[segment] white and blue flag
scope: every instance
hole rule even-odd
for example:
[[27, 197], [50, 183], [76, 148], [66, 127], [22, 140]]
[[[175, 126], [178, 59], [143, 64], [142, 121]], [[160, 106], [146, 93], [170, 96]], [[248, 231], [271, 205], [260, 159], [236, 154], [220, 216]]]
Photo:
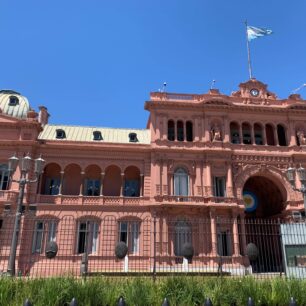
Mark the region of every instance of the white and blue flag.
[[264, 28], [249, 26], [247, 26], [247, 35], [248, 41], [250, 41], [257, 38], [264, 36], [269, 35], [273, 33], [272, 30]]

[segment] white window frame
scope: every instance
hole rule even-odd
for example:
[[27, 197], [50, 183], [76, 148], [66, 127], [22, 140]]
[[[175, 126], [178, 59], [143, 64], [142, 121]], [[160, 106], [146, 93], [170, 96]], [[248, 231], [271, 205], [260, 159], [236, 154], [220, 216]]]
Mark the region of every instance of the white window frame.
[[[126, 243], [128, 247], [129, 253], [130, 254], [138, 254], [139, 252], [139, 247], [140, 227], [140, 221], [119, 221], [118, 228], [118, 242], [122, 241]], [[122, 232], [126, 234], [125, 239], [122, 239], [121, 236]]]
[[[174, 173], [173, 176], [173, 185], [174, 195], [177, 196], [189, 196], [189, 176], [187, 171], [183, 168], [177, 168]], [[186, 189], [186, 192], [184, 192], [184, 189]], [[183, 184], [186, 184], [184, 187]], [[184, 181], [185, 179], [185, 183]]]
[[174, 254], [177, 256], [182, 256], [182, 248], [185, 243], [192, 243], [192, 228], [188, 221], [184, 220], [180, 220], [176, 222], [175, 227], [174, 247]]
[[[86, 254], [94, 254], [98, 253], [99, 228], [99, 224], [97, 221], [93, 220], [80, 220], [79, 222], [78, 220], [77, 235], [76, 254], [82, 254], [86, 252], [88, 253]], [[81, 232], [85, 234], [84, 248], [83, 252], [79, 251], [80, 247], [79, 245], [81, 241], [80, 236]], [[85, 229], [81, 229], [81, 224], [85, 224]]]
[[60, 178], [56, 177], [48, 177], [46, 178], [45, 187], [45, 194], [48, 195], [58, 195], [59, 193], [59, 189], [61, 182], [60, 183]]
[[[88, 196], [99, 196], [100, 194], [101, 180], [99, 179], [93, 179], [87, 178], [85, 181], [85, 195]], [[91, 188], [92, 190], [92, 195], [89, 195], [88, 193], [88, 189]], [[97, 193], [97, 195], [94, 195], [95, 190]], [[96, 184], [98, 181], [98, 185], [96, 188]]]
[[[52, 241], [56, 241], [57, 225], [57, 221], [55, 220], [37, 220], [35, 223], [33, 238], [32, 245], [32, 253], [42, 253], [44, 250], [47, 243]], [[38, 224], [42, 224], [42, 228], [38, 228]]]
[[214, 196], [217, 197], [222, 197], [220, 198], [226, 197], [226, 177], [224, 176], [214, 176], [213, 178]]
[[[8, 190], [9, 184], [9, 177], [8, 166], [5, 164], [1, 164], [0, 167], [0, 190]], [[4, 186], [5, 182], [6, 184], [5, 189]]]
[[[217, 245], [218, 255], [221, 256], [232, 256], [233, 251], [232, 240], [232, 235], [230, 230], [220, 229], [219, 231], [218, 229], [217, 240]], [[226, 240], [226, 245], [224, 245], [223, 238], [224, 240], [224, 236]]]

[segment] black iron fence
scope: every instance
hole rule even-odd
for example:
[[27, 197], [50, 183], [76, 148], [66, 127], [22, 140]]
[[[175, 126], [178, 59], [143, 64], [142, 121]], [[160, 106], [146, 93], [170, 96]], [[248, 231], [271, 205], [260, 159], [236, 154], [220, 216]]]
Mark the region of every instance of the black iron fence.
[[[221, 218], [171, 218], [160, 216], [149, 218], [105, 216], [95, 212], [80, 216], [64, 215], [64, 212], [40, 216], [31, 212], [23, 213], [18, 231], [18, 244], [16, 258], [16, 274], [21, 276], [38, 277], [65, 275], [85, 276], [104, 274], [121, 275], [125, 274], [157, 275], [185, 273], [199, 275], [241, 276], [252, 275], [259, 277], [272, 277], [277, 275], [295, 277], [306, 277], [306, 224], [303, 220], [289, 221], [259, 219]], [[15, 216], [5, 213], [0, 220], [0, 273], [7, 274], [8, 260], [11, 253], [12, 234]]]

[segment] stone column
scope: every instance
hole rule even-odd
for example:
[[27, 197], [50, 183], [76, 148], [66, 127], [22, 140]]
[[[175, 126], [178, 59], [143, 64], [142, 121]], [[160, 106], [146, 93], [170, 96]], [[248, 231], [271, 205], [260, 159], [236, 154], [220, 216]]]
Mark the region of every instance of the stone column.
[[224, 121], [224, 135], [223, 140], [225, 143], [229, 143], [230, 141], [230, 131], [229, 124], [227, 116], [223, 121]]
[[204, 141], [206, 142], [210, 141], [210, 131], [209, 122], [208, 118], [205, 118], [204, 123], [204, 131], [205, 129], [204, 136]]
[[103, 196], [103, 192], [104, 182], [104, 178], [105, 174], [103, 171], [101, 174], [100, 190], [100, 196]]
[[200, 138], [198, 124], [199, 126], [199, 118], [196, 117], [194, 120], [193, 127], [193, 133], [194, 133], [193, 137], [194, 141], [199, 141]]
[[226, 185], [227, 193], [227, 197], [233, 197], [233, 187], [232, 170], [232, 166], [230, 162], [227, 165], [227, 187]]
[[124, 173], [121, 173], [121, 184], [120, 193], [120, 197], [124, 196], [123, 195], [124, 181]]
[[140, 174], [140, 197], [143, 197], [144, 183], [144, 174]]
[[84, 178], [85, 172], [81, 171], [81, 180], [80, 189], [79, 196], [83, 196], [83, 192], [84, 182]]
[[253, 144], [254, 146], [255, 142], [255, 135], [254, 128], [254, 124], [252, 124], [251, 127], [251, 144]]
[[240, 123], [239, 126], [239, 134], [240, 144], [243, 144], [243, 134], [242, 123]]
[[212, 196], [212, 185], [211, 168], [211, 164], [208, 162], [206, 162], [206, 190], [207, 188], [206, 192], [206, 196]]
[[262, 133], [263, 145], [267, 145], [267, 140], [266, 129], [266, 125], [263, 125]]
[[177, 141], [177, 121], [176, 120], [172, 120], [174, 121], [174, 141]]
[[39, 194], [41, 194], [42, 182], [44, 171], [41, 171], [43, 172], [39, 175], [38, 188], [37, 186], [38, 190], [37, 194], [41, 195]]
[[167, 117], [165, 114], [163, 117], [163, 126], [162, 139], [165, 140], [169, 137], [167, 137], [168, 133], [168, 128], [167, 121]]
[[210, 213], [211, 227], [211, 243], [212, 247], [211, 252], [211, 256], [217, 256], [217, 226], [216, 221], [215, 210], [214, 209], [210, 209]]
[[232, 230], [233, 234], [233, 256], [239, 256], [240, 251], [239, 244], [239, 235], [237, 221], [237, 214], [235, 213], [233, 213], [233, 226]]
[[60, 171], [60, 180], [59, 191], [58, 195], [62, 195], [63, 182], [64, 178], [64, 171]]
[[277, 146], [279, 146], [278, 137], [277, 130], [277, 126], [273, 126], [274, 139], [276, 147]]

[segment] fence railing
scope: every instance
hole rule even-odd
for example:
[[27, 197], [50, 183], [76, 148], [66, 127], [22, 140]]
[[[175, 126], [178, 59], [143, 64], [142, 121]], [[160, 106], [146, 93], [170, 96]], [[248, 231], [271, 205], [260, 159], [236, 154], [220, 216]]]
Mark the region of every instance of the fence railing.
[[[221, 217], [189, 219], [185, 217], [172, 218], [161, 215], [152, 218], [126, 217], [118, 218], [111, 215], [107, 216], [105, 212], [87, 212], [83, 215], [77, 213], [73, 216], [61, 211], [40, 216], [34, 213], [27, 212], [22, 216], [18, 232], [18, 244], [16, 260], [16, 275], [33, 277], [63, 275], [91, 275], [108, 274], [117, 275], [128, 274], [156, 275], [186, 273], [193, 275], [209, 275], [236, 276], [253, 275], [257, 277], [272, 277], [277, 275], [306, 278], [306, 223], [302, 221], [297, 223], [278, 220], [232, 218], [226, 219]], [[7, 270], [15, 215], [3, 214], [0, 219], [0, 273], [5, 274]], [[51, 242], [56, 243], [58, 250], [55, 257], [51, 259], [46, 257], [46, 252]], [[119, 241], [124, 242], [127, 248], [125, 256], [119, 258], [115, 252]]]

